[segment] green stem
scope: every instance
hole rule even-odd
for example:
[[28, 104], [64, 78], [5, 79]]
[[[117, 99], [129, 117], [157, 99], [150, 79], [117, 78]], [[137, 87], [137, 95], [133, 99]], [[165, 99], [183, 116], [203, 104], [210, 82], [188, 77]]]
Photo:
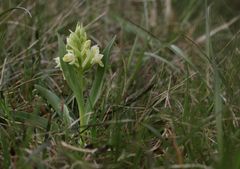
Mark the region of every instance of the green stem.
[[[80, 125], [81, 126], [85, 126], [86, 125], [85, 114], [84, 107], [84, 103], [83, 94], [81, 93], [80, 95], [76, 96], [78, 107], [79, 111]], [[82, 127], [80, 127], [80, 133], [82, 131]]]
[[87, 125], [86, 122], [86, 117], [84, 103], [83, 88], [83, 72], [81, 71], [79, 72], [79, 76], [80, 84], [79, 91], [78, 91], [74, 93], [77, 101], [79, 113], [80, 123], [80, 133], [84, 134], [82, 133], [85, 129], [81, 126], [85, 126]]

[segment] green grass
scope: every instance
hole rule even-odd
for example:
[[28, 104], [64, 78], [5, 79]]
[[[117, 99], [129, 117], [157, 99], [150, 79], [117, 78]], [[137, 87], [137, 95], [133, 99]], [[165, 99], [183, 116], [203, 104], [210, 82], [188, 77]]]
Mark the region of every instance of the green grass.
[[[111, 169], [125, 168], [134, 169], [174, 169], [178, 168], [211, 169], [240, 169], [240, 100], [239, 93], [240, 79], [239, 72], [240, 68], [239, 29], [240, 25], [238, 0], [201, 1], [177, 0], [172, 0], [172, 7], [170, 13], [166, 14], [166, 7], [161, 0], [130, 0], [126, 1], [114, 0], [71, 0], [67, 1], [27, 0], [2, 0], [0, 6], [0, 168], [26, 169], [35, 168], [74, 168], [92, 169], [96, 168]], [[100, 68], [96, 67], [86, 73], [86, 89], [84, 97], [88, 107], [93, 113], [87, 127], [88, 135], [85, 148], [79, 144], [79, 140], [82, 136], [79, 132], [79, 126], [77, 102], [62, 75], [61, 71], [55, 67], [54, 58], [59, 56], [58, 41], [58, 34], [64, 38], [69, 35], [69, 29], [73, 30], [78, 22], [86, 26], [89, 37], [103, 49], [108, 45], [115, 35], [116, 38], [109, 56], [109, 63], [105, 65], [104, 70], [95, 77], [94, 72]], [[211, 33], [222, 27], [219, 32]], [[228, 23], [235, 18], [235, 22]]]

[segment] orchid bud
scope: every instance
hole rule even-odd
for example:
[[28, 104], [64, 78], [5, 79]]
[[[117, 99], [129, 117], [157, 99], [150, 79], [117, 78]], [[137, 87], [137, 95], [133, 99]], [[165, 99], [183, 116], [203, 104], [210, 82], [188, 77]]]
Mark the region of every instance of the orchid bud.
[[70, 53], [65, 54], [63, 58], [63, 61], [69, 63], [71, 65], [76, 65], [78, 67], [79, 65], [78, 61], [76, 57], [73, 53], [69, 52]]

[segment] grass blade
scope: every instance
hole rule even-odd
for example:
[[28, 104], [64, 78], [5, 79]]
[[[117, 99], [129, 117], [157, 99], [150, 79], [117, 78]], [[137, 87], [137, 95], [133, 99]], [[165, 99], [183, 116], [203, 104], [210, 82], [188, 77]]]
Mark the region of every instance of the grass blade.
[[3, 168], [7, 169], [10, 165], [11, 160], [9, 151], [10, 147], [9, 149], [9, 143], [10, 143], [8, 139], [7, 131], [5, 131], [1, 126], [0, 128], [0, 142], [2, 154], [4, 160], [3, 161], [3, 165], [2, 163]]
[[175, 45], [171, 45], [170, 48], [175, 54], [182, 57], [190, 66], [196, 70], [196, 68], [192, 62], [189, 58], [179, 47]]
[[54, 109], [63, 120], [66, 125], [69, 126], [70, 126], [72, 119], [69, 113], [68, 107], [64, 104], [62, 103], [62, 99], [59, 98], [59, 97], [49, 90], [39, 85], [35, 85], [35, 87], [41, 96], [47, 100], [47, 101]]
[[206, 5], [206, 38], [207, 36], [206, 44], [206, 48], [208, 57], [212, 60], [213, 74], [213, 80], [214, 86], [213, 90], [214, 94], [213, 98], [215, 117], [216, 115], [216, 121], [217, 139], [219, 155], [220, 159], [222, 158], [223, 154], [223, 136], [222, 117], [222, 107], [221, 88], [222, 83], [218, 69], [218, 67], [215, 59], [213, 55], [213, 50], [211, 41], [210, 30], [210, 22], [211, 24], [210, 17], [210, 12], [211, 6], [207, 7], [207, 3]]
[[13, 116], [14, 120], [17, 122], [21, 122], [27, 124], [35, 126], [33, 127], [41, 128], [45, 129], [47, 127], [48, 121], [46, 118], [41, 117], [38, 115], [25, 112], [14, 112], [12, 116]]

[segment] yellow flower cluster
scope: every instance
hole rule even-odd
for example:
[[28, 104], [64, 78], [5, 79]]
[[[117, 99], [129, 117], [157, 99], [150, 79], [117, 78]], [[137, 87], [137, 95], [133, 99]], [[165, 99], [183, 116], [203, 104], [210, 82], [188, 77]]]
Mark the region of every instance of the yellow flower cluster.
[[[81, 67], [83, 71], [89, 68], [94, 64], [98, 64], [102, 67], [104, 66], [102, 60], [103, 56], [104, 55], [100, 54], [99, 48], [97, 45], [91, 46], [91, 40], [87, 39], [87, 35], [85, 30], [82, 26], [78, 24], [74, 32], [71, 31], [71, 32], [67, 40], [66, 48], [67, 52], [63, 57], [63, 61], [68, 63], [77, 67]], [[54, 59], [57, 64], [57, 67], [60, 67], [60, 61], [59, 57]]]

